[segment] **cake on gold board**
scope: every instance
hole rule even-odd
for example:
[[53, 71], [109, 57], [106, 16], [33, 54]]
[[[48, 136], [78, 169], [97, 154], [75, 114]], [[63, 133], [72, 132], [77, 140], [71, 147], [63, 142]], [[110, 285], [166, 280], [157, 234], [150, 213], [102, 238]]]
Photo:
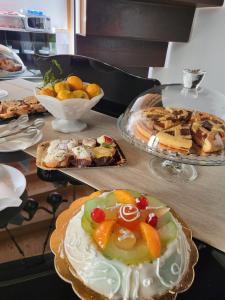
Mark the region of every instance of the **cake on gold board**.
[[112, 191], [100, 191], [93, 193], [89, 196], [74, 201], [68, 209], [61, 213], [56, 222], [56, 228], [51, 237], [50, 242], [51, 249], [55, 255], [55, 268], [60, 277], [67, 282], [71, 283], [75, 293], [82, 299], [89, 300], [93, 299], [98, 300], [116, 299], [127, 300], [160, 300], [172, 300], [176, 298], [177, 294], [185, 291], [190, 287], [194, 279], [194, 267], [198, 259], [198, 251], [192, 240], [192, 235], [190, 229], [176, 213], [156, 198], [145, 194], [129, 190], [114, 190]]

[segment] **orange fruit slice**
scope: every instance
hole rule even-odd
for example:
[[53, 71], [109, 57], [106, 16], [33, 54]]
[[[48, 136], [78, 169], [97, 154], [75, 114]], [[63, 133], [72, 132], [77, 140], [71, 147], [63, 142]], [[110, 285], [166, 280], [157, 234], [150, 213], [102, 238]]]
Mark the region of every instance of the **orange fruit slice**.
[[113, 227], [116, 222], [117, 221], [111, 220], [106, 220], [99, 224], [97, 228], [95, 230], [93, 234], [93, 238], [97, 245], [103, 250], [106, 248], [108, 242], [113, 229]]
[[71, 89], [76, 90], [81, 90], [83, 87], [83, 83], [81, 79], [77, 76], [70, 76], [67, 78], [67, 82], [71, 88]]
[[60, 82], [55, 83], [54, 88], [55, 92], [58, 93], [60, 92], [58, 91], [65, 90], [70, 90], [69, 84], [68, 83], [64, 81], [60, 81]]
[[68, 99], [73, 97], [72, 94], [73, 93], [68, 90], [60, 90], [57, 95], [57, 97], [59, 100], [63, 100]]
[[128, 191], [124, 190], [115, 190], [114, 193], [117, 199], [117, 202], [124, 204], [131, 204], [135, 205], [135, 199]]
[[88, 84], [85, 88], [85, 90], [88, 94], [90, 98], [92, 98], [100, 94], [101, 93], [101, 89], [100, 86], [94, 83], [90, 84]]
[[141, 222], [140, 225], [141, 232], [143, 237], [146, 242], [150, 255], [154, 258], [156, 258], [160, 256], [161, 250], [161, 246], [160, 237], [158, 231], [150, 225], [144, 222]]

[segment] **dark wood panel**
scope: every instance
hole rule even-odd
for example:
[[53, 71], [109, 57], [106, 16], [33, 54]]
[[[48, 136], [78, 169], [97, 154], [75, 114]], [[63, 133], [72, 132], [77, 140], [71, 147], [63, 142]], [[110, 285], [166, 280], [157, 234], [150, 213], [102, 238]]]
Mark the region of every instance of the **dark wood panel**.
[[137, 67], [117, 66], [121, 69], [129, 73], [134, 75], [143, 77], [144, 78], [148, 78], [149, 67]]
[[168, 4], [183, 5], [183, 4], [187, 5], [191, 5], [197, 7], [205, 7], [203, 6], [210, 7], [222, 6], [224, 2], [224, 0], [129, 0], [127, 1], [144, 2], [148, 3], [150, 2], [155, 3]]
[[105, 0], [87, 0], [87, 35], [108, 36], [125, 37], [148, 40], [163, 41], [175, 41], [184, 42], [188, 41], [190, 33], [195, 10], [195, 7], [189, 5], [166, 4], [147, 2], [116, 0], [111, 1]]
[[174, 1], [169, 0], [165, 1], [168, 3], [169, 1], [170, 3], [173, 2], [189, 4], [195, 4], [193, 5], [203, 7], [205, 6], [209, 7], [222, 6], [224, 2], [224, 0], [176, 0]]
[[154, 66], [164, 66], [168, 43], [164, 42], [150, 42], [146, 41], [106, 37], [88, 36], [84, 37], [76, 34], [76, 39], [75, 43], [76, 53], [77, 54], [83, 55], [95, 58], [103, 61], [115, 66], [122, 67], [136, 68]]

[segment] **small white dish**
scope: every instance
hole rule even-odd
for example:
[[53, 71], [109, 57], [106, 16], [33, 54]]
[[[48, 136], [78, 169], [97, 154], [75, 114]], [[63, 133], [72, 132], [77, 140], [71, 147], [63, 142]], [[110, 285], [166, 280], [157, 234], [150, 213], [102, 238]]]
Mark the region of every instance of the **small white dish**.
[[4, 164], [0, 164], [0, 182], [2, 182], [5, 184], [19, 197], [22, 195], [25, 190], [26, 186], [26, 179], [24, 175], [17, 169], [13, 167]]
[[38, 143], [42, 139], [43, 135], [41, 131], [39, 130], [38, 129], [37, 133], [34, 138], [31, 139], [30, 137], [24, 138], [22, 138], [18, 140], [14, 140], [2, 143], [0, 143], [0, 153], [3, 152], [7, 153], [10, 152], [14, 152], [27, 149], [28, 148]]
[[1, 89], [0, 90], [0, 99], [4, 98], [4, 97], [8, 96], [8, 91]]
[[39, 101], [55, 118], [52, 122], [52, 126], [54, 130], [65, 133], [75, 132], [79, 132], [86, 128], [87, 124], [80, 120], [85, 113], [93, 108], [100, 100], [104, 95], [103, 89], [100, 94], [89, 100], [87, 99], [78, 98], [66, 99], [62, 101], [54, 97], [45, 95], [41, 95], [38, 93], [39, 89], [35, 87], [34, 91], [35, 95]]

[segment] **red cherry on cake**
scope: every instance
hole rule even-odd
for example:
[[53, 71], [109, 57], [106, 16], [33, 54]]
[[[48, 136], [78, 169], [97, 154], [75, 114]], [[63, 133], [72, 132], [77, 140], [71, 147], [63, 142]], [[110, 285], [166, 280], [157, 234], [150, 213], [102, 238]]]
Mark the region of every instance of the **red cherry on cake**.
[[96, 223], [100, 223], [104, 221], [105, 219], [105, 212], [100, 208], [97, 208], [93, 209], [91, 213], [91, 217]]
[[112, 144], [113, 143], [113, 139], [112, 138], [108, 136], [104, 136], [105, 140], [105, 143], [108, 144]]
[[147, 217], [146, 218], [146, 223], [150, 225], [155, 228], [157, 226], [158, 218], [154, 213], [149, 213]]
[[136, 205], [138, 208], [139, 209], [146, 209], [148, 205], [148, 201], [146, 197], [142, 195], [143, 196], [141, 196], [138, 198], [136, 198]]

